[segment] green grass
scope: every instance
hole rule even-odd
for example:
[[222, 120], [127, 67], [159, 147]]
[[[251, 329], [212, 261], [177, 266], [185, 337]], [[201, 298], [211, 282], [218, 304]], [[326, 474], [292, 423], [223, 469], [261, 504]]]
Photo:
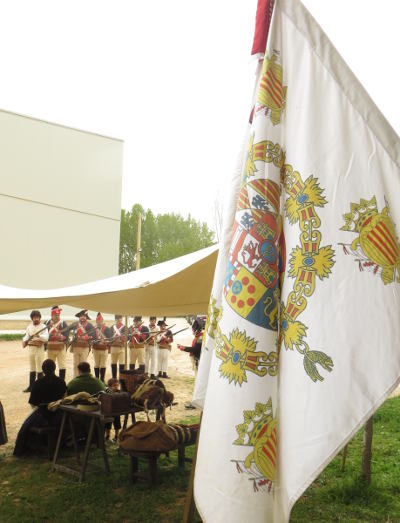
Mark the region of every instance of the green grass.
[[22, 340], [24, 336], [24, 334], [0, 334], [0, 340], [9, 341]]
[[[162, 457], [159, 461], [159, 486], [150, 492], [146, 483], [140, 481], [134, 485], [129, 484], [129, 463], [127, 457], [118, 456], [115, 446], [109, 451], [112, 474], [107, 476], [89, 466], [86, 483], [80, 484], [73, 477], [51, 472], [51, 464], [40, 455], [19, 461], [8, 455], [0, 457], [0, 523], [31, 523], [42, 522], [73, 523], [102, 521], [106, 522], [173, 523], [181, 521], [184, 501], [190, 473], [190, 464], [186, 464], [185, 469], [178, 469], [176, 452], [172, 452], [169, 459]], [[400, 397], [386, 401], [375, 415], [374, 422], [372, 485], [366, 485], [361, 476], [362, 430], [349, 445], [345, 471], [340, 471], [341, 455], [337, 456], [300, 499], [292, 511], [291, 523], [307, 522], [386, 523], [400, 522]], [[97, 449], [89, 459], [102, 466], [102, 457]], [[193, 423], [198, 421], [198, 417], [188, 416], [183, 422]], [[187, 449], [187, 456], [192, 454], [193, 446]], [[196, 516], [196, 523], [201, 520]]]
[[291, 523], [308, 522], [344, 522], [348, 523], [383, 522], [400, 522], [400, 397], [387, 400], [374, 416], [374, 429], [372, 455], [372, 482], [368, 486], [361, 476], [361, 465], [363, 430], [361, 430], [349, 444], [345, 468], [341, 473], [341, 453], [335, 458], [299, 500], [292, 511]]
[[[117, 445], [108, 445], [107, 448], [112, 472], [110, 476], [105, 476], [103, 461], [100, 450], [92, 449], [85, 481], [82, 485], [74, 477], [51, 471], [51, 463], [45, 460], [44, 455], [20, 459], [5, 455], [0, 458], [0, 523], [23, 523], [56, 522], [58, 523], [106, 522], [171, 523], [181, 521], [190, 471], [190, 463], [185, 464], [185, 468], [179, 468], [177, 464], [177, 451], [171, 452], [169, 457], [161, 456], [158, 461], [158, 475], [159, 485], [151, 492], [147, 482], [139, 481], [133, 485], [129, 482], [129, 459], [125, 456], [118, 456]], [[58, 463], [76, 467], [76, 462], [72, 453], [66, 457], [64, 450]], [[200, 417], [188, 416], [181, 423], [198, 423]], [[186, 448], [186, 456], [191, 458], [194, 450], [194, 446]], [[148, 468], [146, 462], [140, 462], [140, 470]], [[196, 523], [201, 521], [196, 514]]]

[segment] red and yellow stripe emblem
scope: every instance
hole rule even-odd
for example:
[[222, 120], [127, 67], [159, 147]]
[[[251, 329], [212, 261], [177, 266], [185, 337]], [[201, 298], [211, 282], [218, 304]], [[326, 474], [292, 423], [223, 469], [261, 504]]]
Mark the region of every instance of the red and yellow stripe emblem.
[[379, 214], [364, 223], [360, 235], [360, 243], [363, 250], [367, 257], [381, 267], [386, 268], [392, 268], [399, 264], [400, 260], [400, 247], [396, 239], [393, 223], [387, 215]]

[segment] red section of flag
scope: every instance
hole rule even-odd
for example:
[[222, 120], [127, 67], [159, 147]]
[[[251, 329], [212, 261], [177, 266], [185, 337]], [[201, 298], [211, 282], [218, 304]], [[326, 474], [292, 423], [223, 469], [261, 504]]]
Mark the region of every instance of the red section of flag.
[[270, 23], [271, 21], [274, 0], [258, 0], [256, 16], [255, 32], [254, 35], [252, 51], [252, 55], [259, 53], [265, 53], [266, 46]]

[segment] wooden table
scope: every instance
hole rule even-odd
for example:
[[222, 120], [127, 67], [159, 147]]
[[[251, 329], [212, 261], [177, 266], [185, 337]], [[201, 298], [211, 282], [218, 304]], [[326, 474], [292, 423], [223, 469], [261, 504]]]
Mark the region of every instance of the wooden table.
[[[102, 452], [106, 475], [110, 473], [108, 457], [105, 444], [104, 433], [104, 425], [108, 422], [112, 422], [115, 416], [124, 414], [127, 420], [129, 413], [133, 415], [138, 410], [133, 408], [123, 412], [105, 416], [99, 410], [93, 411], [82, 410], [73, 405], [60, 405], [59, 408], [63, 413], [61, 424], [56, 447], [53, 459], [52, 468], [53, 471], [58, 470], [73, 475], [78, 478], [80, 483], [84, 481], [88, 462], [89, 452], [95, 430], [97, 431], [98, 440], [98, 444]], [[70, 427], [78, 469], [58, 464], [57, 461], [64, 432], [67, 420]], [[88, 434], [82, 461], [81, 463], [75, 431], [73, 416], [79, 416], [83, 419], [90, 420]]]

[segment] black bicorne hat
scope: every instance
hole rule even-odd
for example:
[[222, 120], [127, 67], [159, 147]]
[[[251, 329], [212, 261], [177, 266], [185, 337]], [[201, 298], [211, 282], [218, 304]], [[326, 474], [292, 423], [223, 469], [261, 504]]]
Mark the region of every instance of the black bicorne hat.
[[90, 320], [90, 318], [88, 314], [88, 310], [82, 310], [76, 314], [75, 313], [75, 317], [81, 318], [79, 317], [83, 316], [86, 316], [87, 319]]

